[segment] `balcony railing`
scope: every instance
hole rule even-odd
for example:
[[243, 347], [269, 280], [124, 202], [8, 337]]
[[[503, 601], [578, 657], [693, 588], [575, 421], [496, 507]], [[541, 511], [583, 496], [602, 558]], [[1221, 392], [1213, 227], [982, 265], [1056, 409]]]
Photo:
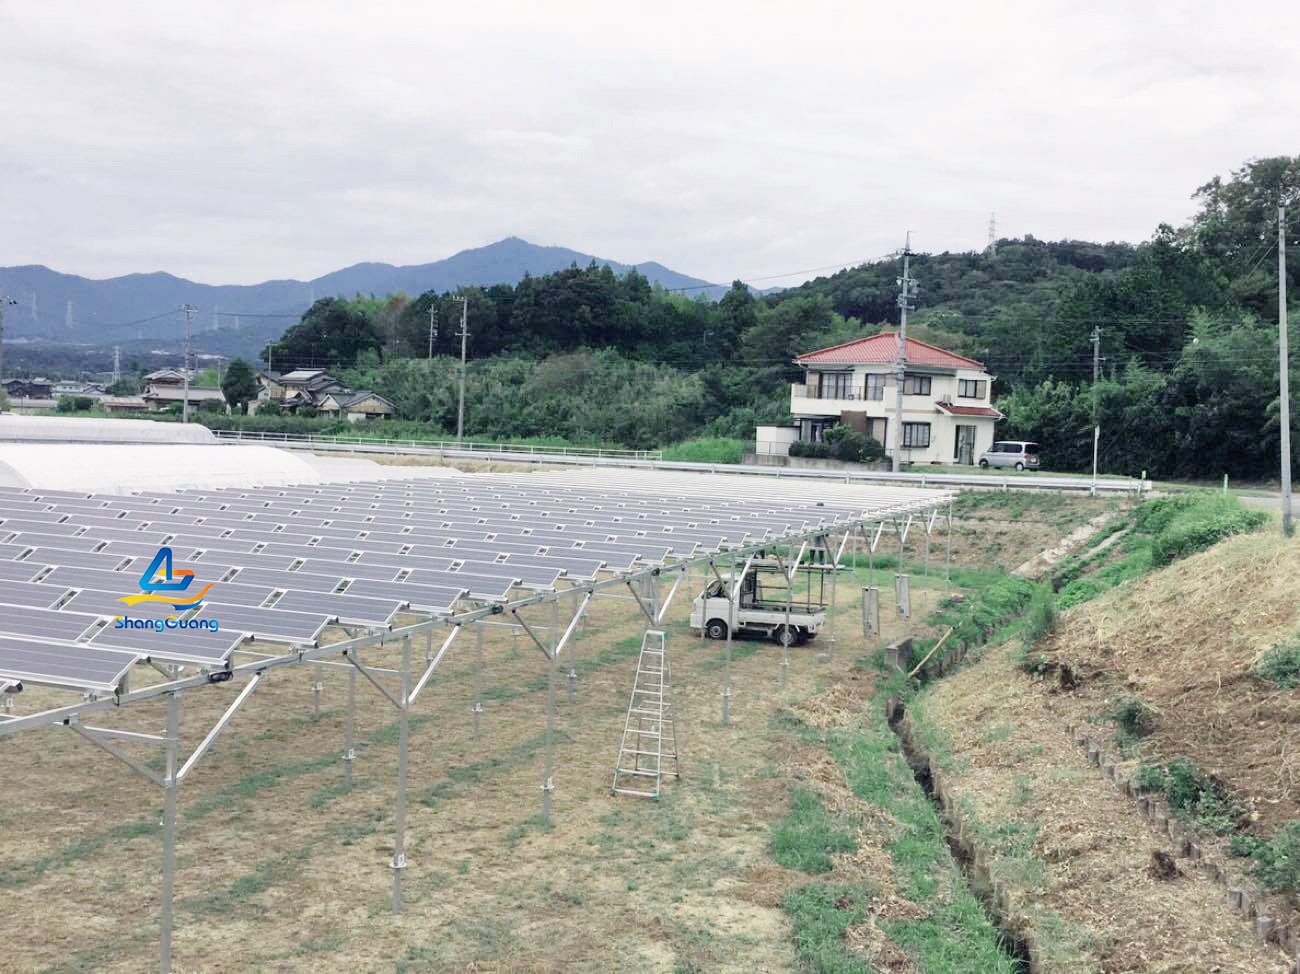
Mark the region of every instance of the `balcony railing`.
[[884, 386], [867, 388], [866, 386], [847, 387], [841, 386], [820, 386], [812, 384], [792, 384], [791, 397], [843, 401], [880, 401], [884, 399]]

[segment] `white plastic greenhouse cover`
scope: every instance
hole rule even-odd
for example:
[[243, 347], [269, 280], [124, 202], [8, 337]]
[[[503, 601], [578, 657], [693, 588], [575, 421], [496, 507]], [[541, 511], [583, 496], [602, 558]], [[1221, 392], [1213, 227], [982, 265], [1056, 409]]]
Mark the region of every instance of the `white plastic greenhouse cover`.
[[262, 446], [187, 445], [0, 443], [0, 485], [108, 493], [189, 488], [249, 487], [320, 483], [324, 479], [314, 467], [292, 453]]
[[0, 442], [93, 443], [138, 443], [209, 444], [217, 442], [211, 431], [200, 424], [134, 419], [109, 419], [1, 414], [0, 419]]

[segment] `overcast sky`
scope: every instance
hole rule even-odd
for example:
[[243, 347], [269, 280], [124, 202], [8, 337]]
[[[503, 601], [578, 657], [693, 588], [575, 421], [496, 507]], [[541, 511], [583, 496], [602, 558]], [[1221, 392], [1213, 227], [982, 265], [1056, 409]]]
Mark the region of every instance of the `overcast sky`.
[[1190, 215], [1195, 187], [1251, 157], [1300, 153], [1300, 3], [1265, 0], [1234, 10], [1220, 3], [1086, 2], [876, 4], [799, 2], [511, 3], [253, 2], [0, 0], [0, 265], [35, 263], [94, 277], [160, 269], [208, 283], [250, 283], [276, 277], [310, 278], [361, 260], [422, 264], [511, 234], [627, 262], [653, 260], [709, 280], [794, 284], [814, 268], [876, 258], [898, 247], [909, 228], [919, 250], [980, 249], [994, 210], [1000, 236], [1141, 241], [1162, 221], [1180, 223]]

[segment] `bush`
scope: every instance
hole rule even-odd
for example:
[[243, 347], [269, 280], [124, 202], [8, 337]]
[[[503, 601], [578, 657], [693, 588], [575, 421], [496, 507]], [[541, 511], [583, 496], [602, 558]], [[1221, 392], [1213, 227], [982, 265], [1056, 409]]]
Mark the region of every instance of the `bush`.
[[226, 410], [225, 404], [219, 400], [202, 400], [197, 407], [197, 411], [202, 413], [217, 414], [225, 414]]
[[1140, 792], [1147, 793], [1158, 793], [1164, 791], [1167, 781], [1167, 775], [1162, 765], [1154, 765], [1142, 764], [1136, 771], [1133, 780]]
[[1178, 758], [1165, 767], [1165, 796], [1170, 806], [1180, 817], [1217, 834], [1223, 835], [1233, 831], [1244, 815], [1244, 809], [1238, 801], [1230, 795], [1218, 781], [1200, 773], [1194, 764], [1186, 758]]
[[1057, 607], [1061, 610], [1066, 610], [1075, 606], [1091, 600], [1106, 590], [1106, 586], [1102, 584], [1093, 578], [1080, 578], [1066, 584], [1057, 595]]
[[1244, 509], [1236, 498], [1217, 494], [1189, 493], [1151, 500], [1140, 506], [1135, 513], [1135, 532], [1153, 536], [1151, 548], [1152, 564], [1157, 567], [1206, 549], [1230, 536], [1254, 530], [1266, 523], [1268, 518], [1264, 512]]
[[1156, 727], [1159, 714], [1157, 710], [1139, 697], [1132, 696], [1121, 699], [1110, 716], [1124, 732], [1135, 737], [1141, 737], [1150, 734]]
[[80, 396], [76, 397], [68, 396], [60, 396], [56, 403], [56, 411], [60, 413], [83, 412], [91, 410], [94, 405], [94, 400], [89, 397]]
[[1265, 889], [1275, 892], [1300, 892], [1300, 821], [1293, 820], [1282, 825], [1268, 841], [1262, 841], [1248, 837], [1234, 837], [1232, 848], [1234, 853], [1248, 855], [1255, 860], [1253, 874]]
[[1278, 644], [1269, 650], [1252, 666], [1252, 671], [1256, 677], [1275, 684], [1282, 689], [1293, 689], [1300, 685], [1300, 643]]
[[801, 457], [827, 459], [835, 458], [835, 449], [829, 444], [824, 442], [818, 443], [812, 443], [797, 441], [790, 444], [789, 455], [793, 457]]

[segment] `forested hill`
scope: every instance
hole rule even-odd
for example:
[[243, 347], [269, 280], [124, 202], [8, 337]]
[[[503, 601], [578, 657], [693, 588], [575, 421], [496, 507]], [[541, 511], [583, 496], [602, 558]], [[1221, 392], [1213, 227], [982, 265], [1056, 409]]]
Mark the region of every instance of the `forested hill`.
[[[917, 336], [985, 360], [998, 379], [993, 390], [1006, 416], [999, 435], [1040, 441], [1049, 468], [1083, 470], [1090, 461], [1094, 402], [1103, 428], [1102, 469], [1164, 477], [1275, 475], [1279, 450], [1276, 202], [1300, 196], [1299, 157], [1258, 160], [1197, 190], [1200, 211], [1185, 227], [1154, 227], [1151, 239], [1138, 245], [1004, 240], [990, 253], [917, 255], [912, 266], [921, 288], [911, 326]], [[754, 424], [789, 422], [789, 382], [801, 374], [790, 362], [799, 353], [871, 333], [896, 322], [896, 260], [854, 268], [777, 294], [757, 296], [738, 281], [717, 301], [655, 287], [645, 275], [588, 264], [490, 286], [319, 302], [263, 353], [277, 369], [314, 366], [338, 370], [354, 387], [378, 390], [396, 403], [400, 417], [434, 430], [454, 429], [458, 331], [463, 308], [468, 320], [467, 428], [472, 435], [505, 438], [544, 436], [653, 448], [701, 434], [752, 439]], [[1091, 385], [1093, 329], [1100, 329], [1102, 380]], [[1289, 264], [1291, 295], [1300, 296], [1300, 253]], [[1299, 204], [1289, 211], [1288, 246], [1300, 236]], [[1299, 408], [1291, 413], [1300, 444]]]
[[322, 297], [367, 294], [409, 293], [516, 282], [528, 275], [543, 275], [575, 265], [608, 265], [620, 274], [634, 269], [662, 287], [718, 296], [725, 290], [652, 262], [628, 266], [563, 247], [539, 246], [513, 236], [486, 246], [465, 250], [435, 262], [403, 266], [374, 262], [353, 265], [307, 281], [274, 280], [252, 285], [207, 285], [164, 273], [133, 274], [100, 281], [37, 266], [0, 267], [0, 293], [17, 301], [5, 319], [9, 338], [59, 343], [175, 342], [184, 335], [179, 307], [188, 303], [196, 309], [195, 332], [213, 336], [206, 341], [213, 351], [253, 353]]

